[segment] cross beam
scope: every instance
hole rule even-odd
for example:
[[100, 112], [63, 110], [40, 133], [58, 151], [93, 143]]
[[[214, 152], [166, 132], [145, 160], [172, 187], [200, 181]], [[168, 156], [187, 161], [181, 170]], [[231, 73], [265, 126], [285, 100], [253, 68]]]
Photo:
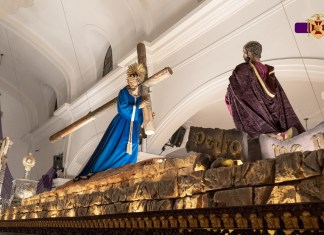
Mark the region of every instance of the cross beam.
[[[50, 136], [49, 140], [53, 143], [77, 130], [83, 126], [94, 120], [106, 111], [112, 106], [117, 103], [117, 98], [114, 98], [100, 107], [84, 116], [63, 129]], [[149, 78], [146, 72], [144, 83], [143, 81], [142, 90], [143, 92], [142, 97], [149, 101], [150, 101], [150, 96], [149, 92], [150, 87], [151, 87], [172, 75], [172, 70], [170, 67], [166, 67], [150, 77]], [[152, 108], [151, 104], [144, 107], [143, 110], [144, 120], [144, 124], [143, 122], [145, 133], [148, 135], [154, 134], [153, 115]], [[147, 70], [146, 59], [145, 45], [142, 43], [137, 44], [138, 62], [143, 64]]]

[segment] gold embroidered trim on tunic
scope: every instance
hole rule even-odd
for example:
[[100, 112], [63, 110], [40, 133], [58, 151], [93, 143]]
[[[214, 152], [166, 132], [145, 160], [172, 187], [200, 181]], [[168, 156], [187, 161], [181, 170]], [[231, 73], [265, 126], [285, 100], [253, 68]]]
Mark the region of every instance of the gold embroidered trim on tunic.
[[274, 94], [273, 94], [269, 91], [264, 82], [260, 76], [257, 70], [253, 64], [251, 62], [250, 64], [252, 67], [262, 87], [269, 97], [270, 96], [272, 98], [276, 95]]

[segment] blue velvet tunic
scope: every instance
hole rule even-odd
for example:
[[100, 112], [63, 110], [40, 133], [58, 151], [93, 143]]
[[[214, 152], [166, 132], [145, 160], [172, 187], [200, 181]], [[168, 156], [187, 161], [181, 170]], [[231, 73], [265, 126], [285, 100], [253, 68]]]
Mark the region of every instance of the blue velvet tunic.
[[[119, 93], [117, 100], [117, 107], [118, 113], [111, 122], [99, 144], [90, 158], [88, 162], [79, 175], [80, 176], [84, 176], [90, 173], [94, 173], [117, 167], [123, 166], [130, 163], [136, 163], [137, 159], [140, 126], [143, 121], [143, 116], [142, 109], [139, 109], [139, 105], [141, 101], [141, 97], [136, 98], [129, 93], [126, 86]], [[129, 136], [131, 119], [133, 110], [133, 105], [136, 100], [136, 108], [133, 125], [132, 142], [132, 154], [126, 153], [126, 150]]]

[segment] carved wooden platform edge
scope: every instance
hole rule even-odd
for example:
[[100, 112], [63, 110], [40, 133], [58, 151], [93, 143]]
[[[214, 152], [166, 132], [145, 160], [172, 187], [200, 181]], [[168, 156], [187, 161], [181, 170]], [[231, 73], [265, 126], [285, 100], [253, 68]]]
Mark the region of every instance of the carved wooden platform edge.
[[46, 234], [50, 231], [55, 232], [54, 234], [68, 234], [63, 231], [68, 231], [73, 234], [73, 230], [76, 234], [81, 231], [88, 231], [84, 234], [93, 234], [89, 231], [125, 231], [125, 235], [127, 230], [142, 230], [169, 231], [168, 234], [177, 234], [171, 231], [189, 230], [192, 231], [197, 230], [216, 231], [220, 229], [260, 231], [267, 230], [308, 230], [316, 233], [324, 230], [324, 204], [322, 203], [311, 203], [289, 204], [235, 207], [221, 207], [198, 209], [176, 210], [132, 213], [101, 215], [97, 216], [49, 218], [43, 219], [9, 220], [0, 220], [0, 231], [5, 232], [18, 232], [42, 234]]

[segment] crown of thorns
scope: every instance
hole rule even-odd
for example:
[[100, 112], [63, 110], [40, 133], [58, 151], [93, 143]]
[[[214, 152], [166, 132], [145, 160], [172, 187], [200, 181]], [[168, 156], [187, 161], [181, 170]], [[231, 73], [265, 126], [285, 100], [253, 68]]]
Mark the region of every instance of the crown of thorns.
[[127, 71], [127, 76], [130, 77], [140, 77], [140, 78], [143, 82], [144, 78], [145, 74], [146, 74], [146, 70], [143, 65], [138, 63], [134, 63], [134, 64], [129, 65]]

